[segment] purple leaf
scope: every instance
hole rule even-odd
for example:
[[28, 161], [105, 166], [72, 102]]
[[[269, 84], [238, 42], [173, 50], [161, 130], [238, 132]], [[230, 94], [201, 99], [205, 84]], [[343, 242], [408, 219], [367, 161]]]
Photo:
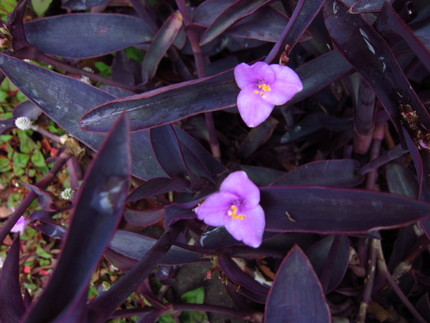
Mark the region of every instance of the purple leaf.
[[379, 14], [376, 27], [383, 35], [395, 33], [404, 39], [417, 56], [426, 67], [429, 72], [430, 70], [430, 50], [426, 46], [415, 34], [412, 30], [401, 18], [395, 11], [391, 5], [387, 2], [383, 2], [384, 4], [381, 13]]
[[154, 77], [159, 64], [161, 60], [164, 56], [166, 52], [171, 46], [175, 40], [181, 28], [183, 23], [182, 16], [177, 12], [175, 12], [169, 16], [169, 17], [163, 24], [158, 32], [154, 37], [150, 46], [148, 50], [145, 54], [142, 64], [142, 75], [143, 83], [147, 82]]
[[322, 239], [307, 252], [309, 258], [320, 280], [322, 286], [325, 293], [329, 292], [337, 287], [343, 279], [349, 264], [350, 256], [350, 243], [348, 238], [344, 235], [339, 235], [335, 236], [331, 235]]
[[380, 12], [385, 2], [385, 0], [358, 0], [350, 7], [349, 12], [354, 14], [367, 13], [376, 12]]
[[[112, 100], [116, 98], [103, 91], [79, 81], [5, 55], [0, 54], [0, 67], [7, 76], [28, 98], [34, 102], [53, 120], [73, 136], [94, 150], [99, 147], [104, 136], [81, 130], [78, 125], [79, 118], [91, 108]], [[132, 149], [133, 161], [132, 173], [139, 178], [146, 179], [167, 176], [156, 161], [149, 139], [149, 132], [138, 132], [131, 135], [131, 145], [140, 149]], [[112, 124], [112, 117], [109, 128]]]
[[24, 302], [21, 295], [21, 288], [19, 280], [19, 256], [20, 240], [18, 235], [14, 240], [0, 273], [0, 318], [1, 322], [16, 323], [20, 322], [25, 310]]
[[344, 159], [340, 160], [327, 160], [311, 162], [293, 169], [272, 183], [272, 185], [319, 185], [328, 186], [349, 187], [353, 187], [359, 184], [363, 181], [363, 176], [358, 175], [357, 171], [360, 165], [358, 161], [350, 159]]
[[285, 322], [300, 323], [311, 322], [316, 323], [321, 322], [331, 322], [330, 310], [325, 299], [323, 291], [319, 281], [307, 257], [299, 247], [295, 246], [286, 256], [280, 266], [276, 274], [275, 279], [269, 293], [265, 313], [265, 322]]
[[214, 22], [216, 18], [220, 16], [222, 12], [223, 12], [229, 7], [234, 4], [238, 0], [208, 0], [202, 2], [195, 10], [193, 13], [193, 23], [197, 25], [206, 27]]
[[272, 0], [249, 0], [245, 1], [241, 0], [238, 0], [223, 11], [208, 28], [201, 38], [200, 45], [203, 45], [208, 43], [220, 35], [237, 21], [246, 17], [250, 15], [263, 6], [270, 2]]
[[38, 19], [24, 24], [27, 41], [46, 54], [50, 54], [64, 57], [79, 58], [84, 58], [100, 56], [123, 49], [138, 43], [147, 42], [152, 39], [152, 34], [150, 30], [143, 20], [135, 17], [117, 14], [107, 14], [75, 13]]
[[97, 156], [91, 166], [77, 195], [76, 204], [61, 255], [49, 282], [38, 300], [26, 315], [25, 322], [47, 322], [55, 320], [66, 314], [76, 301], [81, 298], [86, 290], [92, 274], [98, 263], [119, 221], [123, 210], [129, 182], [130, 156], [128, 125], [126, 118], [122, 116], [117, 122], [105, 140]]
[[124, 215], [125, 220], [130, 224], [141, 227], [146, 227], [155, 224], [165, 217], [165, 208], [158, 208], [156, 209], [142, 210], [138, 210], [126, 209]]
[[399, 106], [404, 105], [410, 105], [413, 111], [417, 112], [421, 122], [425, 127], [430, 128], [430, 115], [421, 102], [407, 79], [403, 73], [393, 53], [383, 38], [369, 25], [358, 15], [349, 14], [346, 7], [339, 2], [335, 1], [327, 1], [323, 9], [325, 23], [332, 39], [336, 46], [345, 57], [372, 87], [397, 129], [400, 130], [400, 115]]
[[[113, 237], [108, 248], [111, 250], [122, 256], [133, 260], [133, 263], [142, 258], [150, 251], [157, 241], [157, 239], [126, 231], [118, 230]], [[208, 261], [208, 259], [202, 259], [198, 252], [185, 249], [178, 246], [172, 246], [168, 252], [161, 258], [158, 264], [170, 266], [197, 262]]]
[[283, 187], [261, 188], [261, 204], [266, 214], [266, 230], [277, 232], [303, 232], [326, 233], [363, 233], [377, 229], [387, 229], [405, 226], [430, 216], [430, 204], [397, 195], [370, 191], [349, 189], [341, 189], [325, 187], [287, 186]]
[[84, 115], [80, 123], [84, 129], [100, 132], [105, 132], [112, 123], [112, 117], [119, 114], [124, 111], [129, 112], [131, 123], [131, 130], [145, 129], [162, 125], [177, 121], [199, 113], [213, 111], [233, 107], [236, 103], [236, 98], [239, 91], [232, 77], [232, 73], [223, 73], [214, 76], [180, 83], [164, 87], [154, 90], [129, 98], [116, 100], [92, 110]]
[[128, 196], [127, 201], [134, 201], [145, 198], [150, 197], [155, 195], [167, 193], [173, 191], [183, 191], [189, 188], [189, 182], [184, 179], [175, 177], [173, 178], [155, 178], [148, 181], [138, 187]]
[[15, 107], [13, 111], [14, 118], [22, 117], [26, 117], [33, 121], [35, 121], [42, 113], [42, 111], [37, 105], [30, 101], [26, 101], [21, 103], [16, 106]]
[[62, 0], [62, 7], [65, 8], [75, 10], [82, 10], [89, 9], [89, 8], [102, 5], [108, 2], [110, 0]]

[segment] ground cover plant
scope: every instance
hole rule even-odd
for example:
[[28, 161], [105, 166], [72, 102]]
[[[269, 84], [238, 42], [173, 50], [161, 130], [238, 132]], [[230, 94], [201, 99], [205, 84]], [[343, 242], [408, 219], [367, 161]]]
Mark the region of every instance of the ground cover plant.
[[0, 322], [331, 322], [430, 322], [429, 278], [430, 190], [430, 3], [426, 1], [336, 0], [299, 1], [241, 0], [112, 0], [8, 0], [0, 2], [0, 42], [1, 100], [0, 213], [1, 223]]

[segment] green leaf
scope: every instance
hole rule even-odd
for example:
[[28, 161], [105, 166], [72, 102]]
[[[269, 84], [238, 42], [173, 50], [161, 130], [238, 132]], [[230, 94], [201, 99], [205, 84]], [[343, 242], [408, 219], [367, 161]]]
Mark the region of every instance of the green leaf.
[[32, 0], [32, 5], [33, 9], [35, 12], [39, 17], [43, 16], [49, 7], [52, 2], [52, 0]]
[[129, 59], [132, 59], [140, 63], [143, 61], [144, 53], [143, 51], [135, 47], [128, 47], [130, 48], [126, 48], [125, 51], [126, 54]]
[[37, 150], [32, 154], [31, 159], [31, 160], [36, 167], [45, 167], [47, 166], [45, 160], [45, 159], [43, 155], [40, 151], [41, 150]]
[[204, 287], [200, 287], [193, 290], [191, 290], [185, 293], [181, 296], [181, 300], [187, 303], [199, 304], [203, 304], [205, 295]]
[[0, 16], [1, 20], [6, 21], [7, 21], [8, 17], [9, 14], [12, 13], [13, 9], [16, 7], [17, 3], [17, 1], [15, 0], [4, 0], [0, 1]]
[[30, 156], [27, 154], [26, 154], [15, 152], [13, 156], [13, 163], [16, 167], [25, 168], [28, 163], [29, 159], [30, 161]]
[[35, 142], [29, 137], [25, 131], [21, 130], [17, 130], [17, 134], [20, 141], [20, 151], [23, 153], [29, 153], [33, 151], [37, 146]]
[[0, 172], [7, 172], [11, 170], [11, 166], [9, 160], [5, 158], [0, 158]]
[[13, 136], [11, 135], [0, 135], [0, 144], [6, 143], [7, 142], [13, 138]]
[[48, 258], [52, 258], [52, 255], [45, 251], [41, 246], [37, 246], [36, 253], [39, 256], [43, 258], [50, 259]]
[[95, 62], [95, 66], [100, 72], [103, 77], [110, 77], [111, 73], [111, 67], [106, 64], [102, 62]]
[[174, 317], [168, 314], [167, 314], [165, 315], [160, 316], [157, 320], [158, 323], [176, 323], [176, 320], [173, 318]]
[[[181, 300], [187, 303], [200, 304], [204, 303], [205, 294], [204, 287], [200, 287], [193, 290], [188, 291], [181, 296]], [[180, 316], [181, 322], [188, 323], [209, 322], [207, 314], [205, 312], [185, 311]]]

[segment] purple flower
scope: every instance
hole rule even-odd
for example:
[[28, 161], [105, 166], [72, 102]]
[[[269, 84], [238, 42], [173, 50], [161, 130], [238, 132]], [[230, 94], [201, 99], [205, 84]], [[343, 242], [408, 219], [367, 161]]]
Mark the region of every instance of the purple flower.
[[13, 227], [12, 226], [11, 232], [18, 232], [22, 235], [23, 234], [26, 227], [30, 221], [26, 220], [23, 216], [21, 216]]
[[228, 175], [222, 183], [218, 192], [211, 195], [200, 205], [195, 210], [197, 217], [208, 225], [213, 226], [224, 226], [227, 230], [235, 239], [255, 248], [260, 247], [265, 226], [265, 217], [263, 209], [259, 204], [260, 200], [260, 192], [258, 188], [248, 177], [244, 171], [238, 171]]
[[245, 123], [250, 127], [256, 127], [268, 118], [272, 111], [275, 105], [280, 105], [284, 104], [288, 101], [297, 93], [302, 90], [303, 86], [299, 76], [289, 67], [276, 64], [269, 65], [264, 62], [258, 62], [252, 65], [242, 63], [236, 66], [234, 70], [235, 79], [238, 85], [241, 90], [238, 96], [237, 105], [241, 116]]

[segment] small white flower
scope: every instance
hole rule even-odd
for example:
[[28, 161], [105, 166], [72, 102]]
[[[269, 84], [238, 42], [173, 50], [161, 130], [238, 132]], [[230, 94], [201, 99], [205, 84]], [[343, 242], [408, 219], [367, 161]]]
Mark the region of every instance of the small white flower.
[[28, 117], [22, 116], [24, 117], [20, 117], [16, 118], [15, 123], [16, 127], [19, 129], [23, 130], [27, 130], [32, 128], [32, 122]]
[[62, 199], [67, 200], [71, 200], [73, 198], [75, 191], [73, 189], [69, 188], [65, 188], [61, 193], [60, 195]]

